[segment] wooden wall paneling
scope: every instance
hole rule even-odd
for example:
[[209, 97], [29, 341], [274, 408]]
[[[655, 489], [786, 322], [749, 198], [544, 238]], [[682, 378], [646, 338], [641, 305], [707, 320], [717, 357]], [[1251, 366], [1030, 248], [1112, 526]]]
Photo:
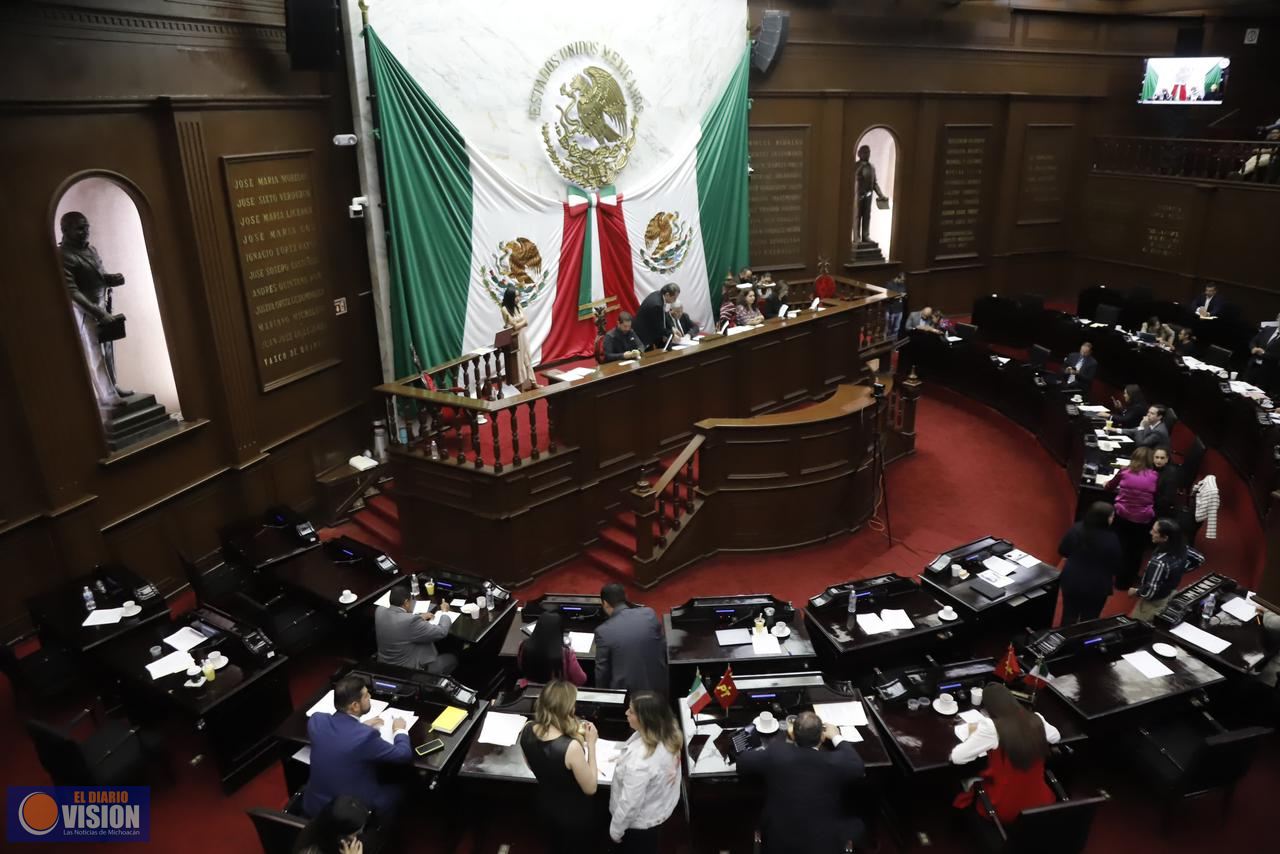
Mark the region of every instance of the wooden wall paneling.
[[52, 528], [45, 519], [0, 534], [0, 582], [6, 593], [0, 600], [0, 642], [8, 642], [30, 630], [30, 624], [26, 609], [26, 599], [53, 588], [64, 580], [62, 556], [55, 547]]
[[808, 177], [812, 191], [809, 195], [813, 209], [818, 216], [812, 227], [815, 233], [809, 249], [809, 255], [805, 258], [806, 270], [813, 269], [816, 275], [817, 256], [821, 256], [836, 265], [845, 255], [848, 238], [841, 235], [843, 201], [847, 192], [852, 200], [851, 177], [844, 174], [846, 144], [844, 136], [844, 98], [832, 96], [821, 100], [821, 132], [815, 143], [814, 168]]

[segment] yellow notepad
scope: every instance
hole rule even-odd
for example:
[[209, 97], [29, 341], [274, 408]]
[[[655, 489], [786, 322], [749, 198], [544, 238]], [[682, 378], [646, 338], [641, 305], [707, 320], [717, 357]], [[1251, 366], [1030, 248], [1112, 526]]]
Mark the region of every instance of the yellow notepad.
[[450, 706], [440, 713], [430, 726], [432, 731], [450, 734], [467, 718], [468, 712], [462, 708]]

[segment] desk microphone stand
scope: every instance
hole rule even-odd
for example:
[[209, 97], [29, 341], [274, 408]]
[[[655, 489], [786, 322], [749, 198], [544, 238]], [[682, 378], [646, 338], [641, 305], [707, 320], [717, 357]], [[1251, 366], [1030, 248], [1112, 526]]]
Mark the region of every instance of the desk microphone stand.
[[893, 542], [890, 509], [883, 450], [883, 428], [882, 414], [885, 401], [885, 385], [879, 381], [873, 383], [873, 395], [875, 402], [875, 413], [874, 428], [875, 440], [873, 466], [875, 489], [880, 491], [883, 497], [886, 536], [891, 547]]

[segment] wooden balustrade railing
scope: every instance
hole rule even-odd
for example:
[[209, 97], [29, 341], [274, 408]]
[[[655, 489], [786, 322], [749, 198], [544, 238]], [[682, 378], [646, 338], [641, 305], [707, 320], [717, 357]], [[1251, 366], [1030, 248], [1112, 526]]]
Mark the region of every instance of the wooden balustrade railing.
[[1092, 171], [1209, 181], [1243, 182], [1280, 187], [1280, 142], [1139, 137], [1100, 137], [1095, 139]]
[[671, 534], [679, 531], [684, 519], [695, 510], [699, 471], [698, 452], [705, 441], [705, 435], [699, 434], [691, 439], [655, 482], [639, 481], [630, 493], [631, 508], [635, 516], [636, 556], [643, 559], [652, 558], [655, 548], [665, 547]]

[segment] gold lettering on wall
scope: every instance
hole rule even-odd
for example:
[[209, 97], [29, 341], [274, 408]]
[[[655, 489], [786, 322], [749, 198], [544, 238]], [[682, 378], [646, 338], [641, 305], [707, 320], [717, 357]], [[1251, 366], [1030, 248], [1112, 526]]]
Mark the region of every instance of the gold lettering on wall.
[[313, 196], [310, 150], [223, 158], [238, 260], [262, 391], [267, 391], [338, 363], [328, 273], [322, 257]]
[[808, 127], [756, 127], [749, 130], [749, 150], [752, 173], [750, 177], [750, 264], [760, 269], [805, 266], [808, 207], [806, 187], [806, 171], [808, 136]]
[[1145, 256], [1164, 259], [1174, 259], [1180, 257], [1183, 250], [1187, 212], [1183, 205], [1171, 203], [1162, 203], [1150, 206], [1146, 211], [1141, 225], [1140, 238], [1141, 253]]
[[990, 125], [947, 125], [942, 135], [937, 170], [933, 255], [935, 259], [972, 257], [980, 253]]
[[1017, 225], [1039, 225], [1059, 223], [1064, 219], [1067, 194], [1067, 179], [1070, 162], [1073, 125], [1031, 124], [1025, 128], [1017, 202]]

